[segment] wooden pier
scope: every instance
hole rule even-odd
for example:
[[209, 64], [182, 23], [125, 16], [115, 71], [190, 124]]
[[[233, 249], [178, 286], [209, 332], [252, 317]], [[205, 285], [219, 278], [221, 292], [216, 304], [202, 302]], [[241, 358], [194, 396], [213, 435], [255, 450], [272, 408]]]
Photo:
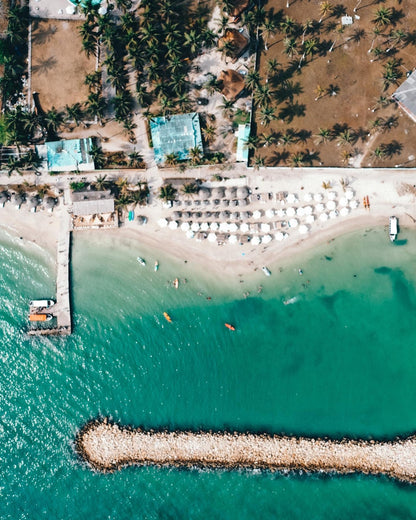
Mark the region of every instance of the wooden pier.
[[63, 207], [60, 216], [60, 223], [57, 250], [57, 280], [56, 284], [57, 290], [56, 299], [56, 303], [49, 311], [56, 319], [56, 326], [49, 328], [35, 328], [28, 331], [28, 335], [69, 335], [72, 331], [71, 309], [70, 302], [70, 277], [69, 268], [70, 264], [71, 238], [72, 220], [65, 207]]

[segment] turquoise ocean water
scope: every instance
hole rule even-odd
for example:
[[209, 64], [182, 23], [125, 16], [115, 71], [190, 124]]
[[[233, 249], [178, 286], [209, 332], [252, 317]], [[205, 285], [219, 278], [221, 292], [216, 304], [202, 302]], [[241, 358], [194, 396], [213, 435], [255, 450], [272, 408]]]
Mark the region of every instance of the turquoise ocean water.
[[[68, 338], [29, 338], [24, 334], [28, 299], [55, 295], [54, 259], [43, 251], [2, 234], [0, 238], [0, 396], [0, 519], [72, 518], [77, 519], [334, 519], [393, 519], [416, 518], [416, 486], [403, 485], [383, 477], [288, 474], [248, 471], [243, 472], [131, 468], [109, 475], [94, 474], [80, 464], [73, 452], [73, 440], [78, 427], [93, 416], [108, 415], [124, 423], [149, 427], [231, 429], [291, 434], [389, 438], [416, 432], [416, 233], [402, 230], [399, 245], [389, 244], [385, 229], [369, 229], [339, 238], [293, 260], [273, 266], [270, 279], [259, 273], [237, 281], [197, 272], [198, 265], [161, 257], [159, 273], [152, 272], [155, 254], [126, 239], [111, 239], [100, 233], [75, 235], [72, 260], [74, 334]], [[135, 261], [138, 254], [149, 260], [145, 269]], [[168, 281], [178, 276], [182, 283], [176, 291]], [[224, 321], [236, 325], [234, 334], [224, 328]], [[163, 310], [173, 317], [172, 325], [163, 320]]]

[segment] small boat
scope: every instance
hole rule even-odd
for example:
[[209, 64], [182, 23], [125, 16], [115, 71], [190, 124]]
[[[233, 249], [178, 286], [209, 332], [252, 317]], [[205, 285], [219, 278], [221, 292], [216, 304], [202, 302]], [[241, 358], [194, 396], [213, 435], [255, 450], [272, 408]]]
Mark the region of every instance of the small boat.
[[137, 257], [137, 260], [140, 265], [145, 266], [146, 264], [145, 260], [143, 258], [139, 257]]
[[173, 283], [173, 286], [176, 288], [174, 289], [178, 289], [179, 285], [179, 281], [178, 278], [176, 278]]
[[232, 325], [228, 323], [225, 323], [225, 327], [232, 331], [235, 331], [235, 327]]
[[393, 242], [396, 240], [398, 231], [398, 225], [397, 227], [398, 222], [397, 218], [394, 216], [390, 216], [389, 221], [389, 237], [391, 242]]
[[271, 272], [267, 267], [263, 266], [262, 269], [263, 273], [267, 276], [270, 276], [271, 274]]
[[170, 323], [172, 322], [172, 320], [168, 313], [166, 312], [163, 313], [163, 314], [166, 320]]
[[52, 307], [55, 303], [55, 301], [51, 299], [47, 299], [43, 300], [33, 300], [29, 302], [30, 307], [37, 308], [47, 308]]
[[29, 321], [32, 322], [43, 322], [52, 320], [53, 316], [52, 314], [30, 314], [29, 317]]
[[369, 210], [370, 206], [370, 203], [368, 195], [366, 197], [366, 206]]
[[155, 272], [158, 271], [159, 267], [159, 263], [156, 259], [154, 266], [154, 270]]

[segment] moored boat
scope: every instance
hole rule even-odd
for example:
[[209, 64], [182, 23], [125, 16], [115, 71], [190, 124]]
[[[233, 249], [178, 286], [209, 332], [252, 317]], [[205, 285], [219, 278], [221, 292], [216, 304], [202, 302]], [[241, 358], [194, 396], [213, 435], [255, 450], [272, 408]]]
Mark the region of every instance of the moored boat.
[[223, 324], [225, 325], [225, 327], [232, 331], [235, 331], [235, 327], [232, 325], [228, 323]]
[[390, 216], [389, 221], [389, 237], [391, 242], [395, 241], [397, 237], [398, 229], [398, 219], [394, 216]]
[[179, 281], [178, 278], [176, 278], [173, 283], [173, 286], [176, 288], [174, 289], [178, 289], [179, 285]]
[[270, 276], [271, 275], [271, 271], [265, 266], [263, 266], [262, 269], [263, 273], [267, 276]]
[[141, 257], [138, 256], [137, 259], [138, 263], [143, 266], [147, 265], [146, 264], [145, 260]]
[[172, 320], [168, 313], [166, 312], [163, 313], [163, 314], [166, 320], [170, 323], [172, 322]]
[[49, 299], [46, 299], [42, 300], [33, 300], [29, 302], [30, 307], [37, 308], [47, 308], [51, 307], [55, 304], [55, 300]]
[[52, 314], [30, 314], [29, 317], [29, 321], [34, 322], [43, 322], [52, 320], [53, 316]]
[[156, 259], [154, 266], [154, 270], [155, 272], [158, 271], [159, 267], [159, 263]]

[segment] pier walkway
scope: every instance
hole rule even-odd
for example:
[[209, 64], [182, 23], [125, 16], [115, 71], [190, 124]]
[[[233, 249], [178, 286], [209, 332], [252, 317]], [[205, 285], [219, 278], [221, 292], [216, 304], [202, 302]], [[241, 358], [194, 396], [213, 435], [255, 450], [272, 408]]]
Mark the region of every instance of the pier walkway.
[[70, 279], [69, 270], [70, 258], [71, 236], [71, 229], [72, 223], [71, 218], [65, 207], [61, 210], [57, 254], [57, 300], [55, 313], [57, 320], [58, 333], [62, 335], [71, 334], [72, 329], [71, 322], [70, 293]]

